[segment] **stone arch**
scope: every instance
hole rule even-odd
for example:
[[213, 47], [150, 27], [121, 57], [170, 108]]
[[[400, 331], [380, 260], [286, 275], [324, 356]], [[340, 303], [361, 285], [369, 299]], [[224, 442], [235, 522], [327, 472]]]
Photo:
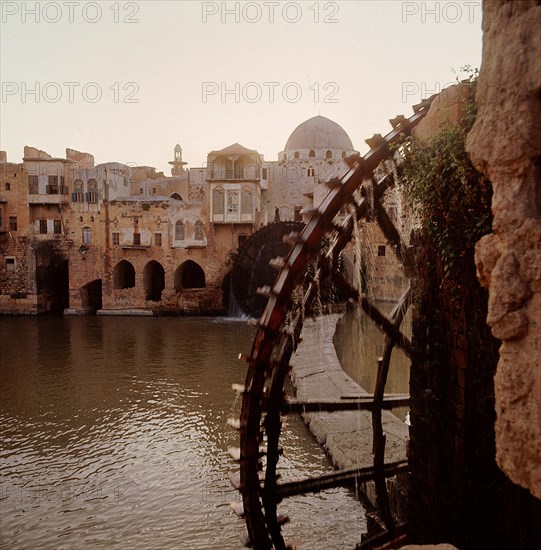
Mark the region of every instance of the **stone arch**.
[[183, 200], [181, 195], [179, 193], [175, 192], [170, 195], [170, 198], [174, 200], [181, 201]]
[[143, 271], [143, 284], [145, 292], [145, 299], [148, 301], [161, 301], [161, 296], [165, 286], [165, 272], [163, 266], [158, 262], [154, 260], [150, 260], [146, 265]]
[[314, 150], [310, 150], [309, 154], [309, 158], [315, 158], [316, 155]]
[[206, 284], [205, 279], [205, 274], [200, 265], [191, 260], [188, 260], [180, 265], [175, 272], [174, 277], [174, 284], [175, 290], [179, 291], [184, 289], [205, 288]]
[[113, 289], [122, 289], [131, 288], [135, 287], [135, 269], [133, 265], [129, 262], [125, 260], [121, 260], [114, 268], [113, 277]]

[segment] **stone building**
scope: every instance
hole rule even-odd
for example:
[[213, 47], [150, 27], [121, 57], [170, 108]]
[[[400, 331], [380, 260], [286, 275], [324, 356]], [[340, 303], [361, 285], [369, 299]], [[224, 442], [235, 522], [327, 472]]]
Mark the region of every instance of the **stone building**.
[[[149, 166], [132, 166], [111, 162], [96, 165], [92, 154], [66, 149], [66, 158], [55, 158], [35, 148], [25, 146], [23, 163], [9, 163], [4, 152], [0, 157], [0, 313], [39, 313], [52, 310], [65, 310], [65, 314], [86, 314], [97, 310], [102, 314], [166, 314], [223, 313], [228, 300], [231, 257], [256, 230], [276, 221], [306, 221], [312, 208], [317, 207], [328, 191], [324, 183], [327, 178], [339, 175], [347, 169], [342, 158], [356, 153], [350, 138], [338, 124], [322, 116], [316, 116], [302, 123], [293, 131], [277, 161], [266, 161], [260, 153], [236, 143], [209, 153], [205, 167], [187, 169], [180, 145], [175, 145], [170, 177]], [[385, 247], [384, 237], [378, 234], [361, 254], [372, 254], [372, 244]], [[347, 266], [353, 266], [354, 253], [351, 249]]]

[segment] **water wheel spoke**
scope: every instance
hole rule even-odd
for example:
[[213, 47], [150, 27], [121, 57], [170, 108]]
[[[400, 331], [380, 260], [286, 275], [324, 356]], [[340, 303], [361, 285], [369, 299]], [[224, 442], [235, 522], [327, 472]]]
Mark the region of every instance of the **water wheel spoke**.
[[[277, 501], [294, 496], [309, 493], [314, 493], [344, 485], [356, 484], [360, 484], [374, 479], [375, 474], [374, 467], [372, 465], [361, 467], [342, 470], [328, 474], [324, 474], [320, 476], [279, 484], [273, 489], [273, 496]], [[408, 468], [407, 461], [403, 460], [386, 464], [384, 468], [384, 473], [385, 477], [391, 477], [398, 474], [407, 472]]]
[[[373, 395], [354, 399], [328, 400], [307, 400], [292, 398], [286, 398], [283, 403], [281, 411], [284, 414], [323, 412], [366, 410], [371, 411], [380, 404], [375, 404]], [[410, 399], [408, 394], [387, 395], [381, 403], [381, 408], [386, 410], [409, 405]]]

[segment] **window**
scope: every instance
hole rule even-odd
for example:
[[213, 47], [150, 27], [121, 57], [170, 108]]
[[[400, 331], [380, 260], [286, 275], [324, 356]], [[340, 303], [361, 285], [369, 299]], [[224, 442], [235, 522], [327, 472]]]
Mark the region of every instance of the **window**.
[[315, 176], [315, 172], [314, 168], [310, 166], [308, 169], [307, 173], [308, 177], [313, 177]]
[[228, 214], [234, 214], [238, 213], [239, 194], [237, 190], [232, 190], [227, 192], [227, 210]]
[[133, 236], [133, 245], [136, 246], [140, 246], [141, 244], [141, 237], [140, 233], [134, 233]]
[[143, 195], [144, 194], [144, 190], [143, 188], [139, 188], [139, 194]]
[[202, 221], [198, 220], [195, 224], [195, 240], [202, 241], [203, 241], [205, 237], [204, 230], [204, 226]]
[[42, 234], [47, 234], [47, 220], [43, 219], [40, 219], [39, 222], [39, 233]]
[[160, 233], [155, 233], [155, 245], [158, 246], [162, 246], [162, 234]]
[[315, 156], [315, 152], [314, 150], [310, 150], [309, 154], [309, 158], [315, 158], [316, 154]]
[[72, 202], [84, 202], [83, 182], [79, 179], [74, 181], [74, 190], [72, 194]]
[[15, 272], [15, 266], [16, 268], [15, 259], [16, 258], [8, 257], [5, 259], [6, 263], [6, 271], [10, 273]]
[[347, 154], [346, 151], [342, 151], [342, 154], [341, 155], [343, 159], [346, 158]]
[[87, 202], [92, 203], [97, 203], [98, 201], [98, 185], [96, 180], [91, 178], [88, 182], [88, 192], [86, 193], [87, 197]]
[[262, 171], [262, 178], [263, 180], [267, 180], [268, 178], [268, 170], [267, 168], [263, 168]]
[[176, 223], [175, 228], [175, 240], [184, 240], [185, 238], [185, 232], [184, 223], [180, 220], [179, 219]]
[[58, 176], [48, 176], [48, 184], [46, 187], [46, 193], [49, 194], [57, 194], [59, 193]]
[[10, 216], [9, 219], [9, 230], [12, 231], [17, 231], [17, 217], [15, 216]]
[[241, 213], [244, 220], [251, 220], [253, 212], [253, 207], [254, 203], [253, 196], [253, 191], [248, 187], [243, 187], [241, 194]]
[[383, 257], [386, 256], [386, 246], [384, 245], [379, 245], [378, 248], [378, 255], [379, 257]]
[[62, 224], [61, 220], [54, 220], [54, 226], [53, 230], [54, 234], [61, 234], [62, 232]]
[[91, 229], [88, 227], [83, 227], [82, 232], [82, 239], [84, 244], [90, 244], [92, 240], [92, 238]]
[[326, 153], [326, 159], [332, 159], [332, 152], [331, 150], [327, 150]]
[[214, 189], [213, 194], [213, 214], [216, 215], [223, 216], [224, 212], [224, 190], [219, 187]]
[[156, 194], [157, 193], [157, 189], [158, 188], [154, 187], [152, 189], [152, 194]]
[[118, 232], [113, 232], [112, 235], [112, 245], [114, 246], [118, 246], [120, 243], [120, 236]]
[[38, 194], [39, 192], [39, 179], [37, 175], [29, 175], [28, 178], [29, 194]]
[[10, 183], [6, 183], [5, 185], [5, 189], [6, 191], [10, 191], [11, 189]]
[[300, 155], [298, 151], [297, 150], [294, 154], [294, 159], [299, 159]]

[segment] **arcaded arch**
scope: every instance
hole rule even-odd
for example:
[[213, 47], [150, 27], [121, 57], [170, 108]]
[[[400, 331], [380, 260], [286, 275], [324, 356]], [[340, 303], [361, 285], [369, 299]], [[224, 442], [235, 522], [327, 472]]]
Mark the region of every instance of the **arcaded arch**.
[[147, 263], [143, 271], [143, 283], [145, 291], [145, 299], [149, 301], [160, 301], [163, 289], [165, 288], [165, 272], [163, 266], [158, 262], [154, 260]]
[[115, 267], [113, 274], [113, 289], [122, 289], [131, 288], [135, 287], [135, 269], [133, 265], [129, 262], [125, 260], [121, 260]]
[[205, 279], [205, 274], [202, 268], [195, 262], [190, 259], [179, 266], [175, 272], [174, 277], [174, 284], [175, 290], [179, 291], [183, 289], [205, 288], [206, 284]]

